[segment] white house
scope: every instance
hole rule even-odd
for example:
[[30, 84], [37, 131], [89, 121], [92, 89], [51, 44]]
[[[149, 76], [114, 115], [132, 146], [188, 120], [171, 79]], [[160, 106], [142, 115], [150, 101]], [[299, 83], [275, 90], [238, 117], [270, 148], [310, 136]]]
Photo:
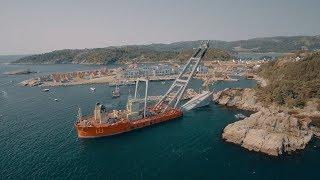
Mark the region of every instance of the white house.
[[124, 77], [129, 78], [136, 78], [140, 76], [140, 72], [139, 69], [129, 69], [125, 70], [125, 71], [123, 75]]
[[155, 66], [154, 73], [154, 75], [159, 76], [170, 75], [174, 73], [173, 68], [171, 66], [167, 65], [158, 65], [160, 66]]
[[207, 74], [208, 72], [208, 67], [200, 65], [199, 65], [196, 70], [197, 73], [202, 74]]

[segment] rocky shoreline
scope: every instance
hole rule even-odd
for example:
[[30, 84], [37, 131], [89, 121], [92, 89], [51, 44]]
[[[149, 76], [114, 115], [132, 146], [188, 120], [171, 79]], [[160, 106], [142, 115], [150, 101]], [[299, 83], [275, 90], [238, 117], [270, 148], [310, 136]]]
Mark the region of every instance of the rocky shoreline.
[[307, 113], [305, 109], [295, 110], [295, 111], [274, 105], [267, 107], [263, 107], [261, 103], [256, 98], [254, 89], [242, 89], [238, 88], [234, 89], [227, 89], [218, 93], [213, 97], [217, 104], [235, 107], [241, 109], [254, 111], [255, 113], [246, 118], [227, 125], [224, 129], [221, 137], [228, 142], [240, 145], [249, 150], [264, 153], [269, 155], [276, 156], [286, 153], [290, 153], [300, 149], [304, 149], [313, 136], [319, 135], [319, 128], [313, 125], [311, 117], [319, 117], [320, 113], [318, 110]]

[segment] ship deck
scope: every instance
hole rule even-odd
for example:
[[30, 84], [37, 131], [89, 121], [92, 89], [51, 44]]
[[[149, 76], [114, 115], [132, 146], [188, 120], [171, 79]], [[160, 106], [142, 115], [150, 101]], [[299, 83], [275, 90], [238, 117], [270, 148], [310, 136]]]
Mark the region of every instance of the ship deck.
[[[151, 121], [162, 119], [170, 118], [173, 115], [177, 114], [177, 111], [181, 111], [177, 109], [170, 109], [166, 111], [162, 113], [152, 115], [141, 119], [135, 120], [128, 120], [123, 114], [113, 123], [108, 122], [104, 122], [98, 123], [94, 121], [94, 117], [93, 115], [83, 116], [80, 121], [79, 119], [76, 123], [76, 126], [81, 127], [102, 127], [113, 126], [122, 123], [128, 123], [132, 125], [136, 125], [148, 123]], [[109, 114], [111, 113], [107, 113], [107, 115]], [[123, 113], [125, 112], [120, 112]]]

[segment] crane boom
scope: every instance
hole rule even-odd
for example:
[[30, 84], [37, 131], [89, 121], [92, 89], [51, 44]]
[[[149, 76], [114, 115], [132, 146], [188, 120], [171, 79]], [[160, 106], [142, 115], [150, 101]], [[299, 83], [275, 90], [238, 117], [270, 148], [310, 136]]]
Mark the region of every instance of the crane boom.
[[[173, 108], [177, 107], [180, 101], [182, 96], [184, 93], [189, 82], [193, 75], [194, 75], [195, 71], [206, 52], [209, 47], [209, 41], [204, 41], [196, 51], [192, 57], [190, 58], [169, 89], [162, 97], [157, 103], [154, 107], [154, 109], [158, 109], [162, 111], [163, 112], [169, 107], [173, 104]], [[191, 72], [189, 72], [190, 70], [191, 68]]]

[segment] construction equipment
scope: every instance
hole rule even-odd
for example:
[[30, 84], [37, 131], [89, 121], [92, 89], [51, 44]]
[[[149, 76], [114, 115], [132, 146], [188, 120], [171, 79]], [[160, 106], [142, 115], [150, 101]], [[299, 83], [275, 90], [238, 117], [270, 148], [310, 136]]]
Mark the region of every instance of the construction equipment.
[[[189, 60], [172, 85], [166, 93], [154, 107], [147, 107], [148, 95], [148, 79], [137, 79], [134, 98], [129, 98], [126, 109], [122, 110], [114, 110], [111, 112], [107, 112], [106, 107], [98, 102], [95, 106], [93, 115], [86, 116], [82, 116], [81, 111], [78, 112], [78, 119], [75, 126], [79, 138], [94, 138], [114, 135], [126, 132], [156, 124], [176, 119], [183, 115], [181, 108], [177, 107], [184, 92], [200, 61], [208, 48], [209, 42], [203, 42], [202, 44], [193, 56]], [[144, 97], [143, 99], [138, 98], [138, 88], [140, 80], [146, 83]], [[169, 97], [170, 93], [173, 93], [173, 97]]]
[[[181, 98], [185, 91], [191, 79], [195, 72], [197, 67], [204, 56], [206, 52], [209, 47], [209, 41], [204, 41], [189, 60], [173, 83], [166, 93], [163, 96], [156, 104], [154, 107], [154, 110], [159, 110], [162, 112], [166, 111], [168, 107], [173, 106], [173, 109], [177, 107], [181, 99]], [[174, 95], [170, 97], [169, 94], [174, 94]]]

